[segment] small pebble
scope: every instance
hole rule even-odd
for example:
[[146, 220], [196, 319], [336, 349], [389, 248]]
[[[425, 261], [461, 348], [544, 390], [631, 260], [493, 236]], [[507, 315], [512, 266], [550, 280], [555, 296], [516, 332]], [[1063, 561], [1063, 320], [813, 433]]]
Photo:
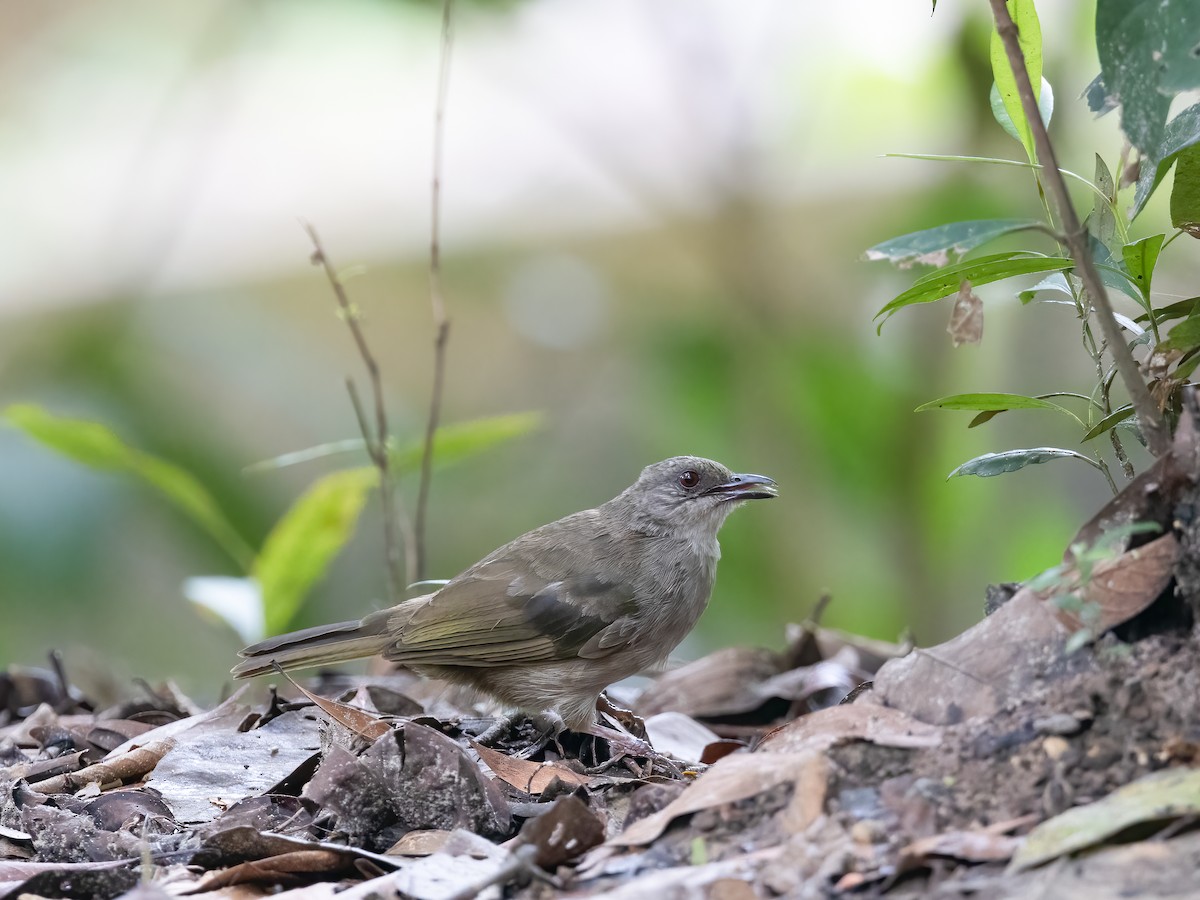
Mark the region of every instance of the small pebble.
[[870, 819], [856, 821], [850, 828], [850, 836], [854, 842], [864, 845], [870, 845], [883, 840], [884, 830], [881, 821]]
[[1069, 742], [1062, 737], [1055, 735], [1045, 738], [1042, 744], [1043, 750], [1049, 758], [1056, 761], [1062, 758], [1070, 748]]
[[1060, 735], [1067, 736], [1077, 734], [1083, 727], [1082, 722], [1075, 716], [1068, 713], [1057, 713], [1034, 720], [1034, 728], [1038, 733], [1048, 735]]

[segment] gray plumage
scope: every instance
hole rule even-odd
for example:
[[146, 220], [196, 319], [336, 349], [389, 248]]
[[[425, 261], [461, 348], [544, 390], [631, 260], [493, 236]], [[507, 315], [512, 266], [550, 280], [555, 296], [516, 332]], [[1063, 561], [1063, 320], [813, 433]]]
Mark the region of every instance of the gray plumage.
[[369, 615], [362, 620], [312, 628], [263, 641], [240, 652], [247, 659], [232, 670], [238, 678], [271, 672], [277, 662], [284, 670], [327, 664], [378, 654], [428, 676], [469, 685], [523, 712], [553, 714], [574, 730], [589, 730], [599, 694], [614, 681], [660, 666], [695, 625], [710, 597], [720, 552], [716, 534], [738, 501], [776, 496], [773, 480], [758, 475], [737, 475], [715, 461], [683, 455], [648, 466], [633, 485], [603, 505], [568, 516], [520, 536], [473, 565], [436, 592]]

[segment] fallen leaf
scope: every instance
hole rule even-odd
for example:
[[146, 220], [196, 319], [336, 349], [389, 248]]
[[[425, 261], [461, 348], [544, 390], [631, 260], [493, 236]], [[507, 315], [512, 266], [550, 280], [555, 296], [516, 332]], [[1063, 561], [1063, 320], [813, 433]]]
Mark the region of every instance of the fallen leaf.
[[1011, 872], [1019, 872], [1071, 853], [1093, 846], [1129, 827], [1144, 822], [1159, 822], [1186, 816], [1200, 815], [1200, 769], [1178, 768], [1152, 773], [1118, 789], [1098, 801], [1070, 809], [1038, 825], [1026, 838], [1010, 864]]
[[[730, 755], [721, 759], [663, 809], [634, 823], [622, 833], [609, 840], [608, 845], [631, 846], [648, 843], [656, 838], [678, 817], [752, 797], [772, 790], [782, 784], [798, 782], [810, 771], [809, 782], [823, 782], [826, 760], [818, 753], [808, 750], [801, 752], [773, 752]], [[810, 773], [815, 769], [819, 774], [814, 777]]]
[[946, 642], [885, 663], [876, 675], [872, 692], [844, 708], [876, 704], [901, 710], [925, 722], [942, 725], [954, 724], [973, 717], [992, 715], [1009, 699], [1027, 694], [1029, 686], [1041, 676], [1049, 660], [1057, 658], [1070, 632], [1057, 618], [1054, 610], [1029, 589], [1022, 589], [990, 616]]
[[932, 857], [952, 858], [968, 862], [996, 862], [1009, 860], [1021, 844], [1020, 838], [981, 831], [949, 831], [913, 841], [901, 850], [899, 868], [904, 871], [923, 865]]
[[577, 857], [593, 847], [603, 843], [605, 836], [605, 824], [584, 802], [574, 795], [563, 795], [555, 799], [549, 809], [524, 824], [517, 841], [536, 847], [535, 864], [547, 871], [553, 871], [560, 865]]
[[699, 762], [707, 746], [721, 740], [718, 735], [691, 717], [681, 712], [668, 711], [656, 714], [646, 719], [644, 723], [650, 743], [658, 751], [688, 762]]
[[263, 726], [247, 732], [231, 732], [226, 728], [210, 727], [208, 723], [181, 733], [175, 738], [176, 746], [162, 758], [148, 778], [149, 785], [159, 793], [180, 823], [210, 822], [241, 799], [266, 792], [310, 758], [321, 747], [318, 722], [301, 711], [291, 711], [276, 717]]
[[[1179, 541], [1169, 533], [1149, 543], [1125, 552], [1115, 558], [1097, 563], [1090, 577], [1077, 589], [1085, 608], [1096, 610], [1097, 619], [1086, 623], [1079, 613], [1056, 606], [1057, 618], [1072, 631], [1087, 627], [1097, 636], [1127, 621], [1144, 610], [1160, 595], [1170, 582], [1180, 554]], [[1062, 575], [1069, 580], [1073, 574], [1069, 571]]]
[[866, 704], [846, 704], [817, 711], [788, 723], [768, 733], [759, 745], [755, 752], [791, 752], [823, 751], [840, 744], [860, 740], [883, 746], [906, 748], [925, 748], [937, 746], [941, 742], [942, 728], [910, 717], [900, 710]]
[[320, 849], [308, 849], [287, 852], [263, 859], [245, 862], [208, 874], [191, 890], [195, 893], [206, 892], [223, 887], [247, 883], [263, 883], [286, 886], [299, 883], [317, 875], [332, 875], [352, 869], [352, 860], [335, 851]]
[[559, 780], [572, 785], [581, 786], [589, 784], [589, 778], [564, 765], [552, 762], [539, 763], [510, 756], [502, 752], [472, 741], [471, 746], [479, 754], [481, 759], [498, 778], [515, 788], [528, 794], [540, 795], [551, 782]]
[[666, 711], [677, 711], [696, 717], [717, 717], [748, 712], [760, 707], [764, 699], [753, 689], [758, 683], [779, 673], [782, 667], [778, 654], [762, 648], [727, 647], [662, 675], [642, 693], [636, 704], [636, 711], [645, 718]]
[[307, 698], [317, 706], [333, 720], [365, 740], [372, 741], [392, 730], [392, 725], [363, 709], [323, 697], [310, 692], [281, 670], [280, 674]]
[[451, 829], [461, 827], [489, 837], [507, 837], [511, 827], [511, 816], [507, 802], [495, 782], [485, 777], [463, 748], [442, 733], [410, 721], [380, 737], [358, 757], [337, 746], [331, 748], [302, 793], [337, 816], [337, 828], [370, 849], [381, 850], [394, 843], [395, 833], [390, 838], [384, 830]]

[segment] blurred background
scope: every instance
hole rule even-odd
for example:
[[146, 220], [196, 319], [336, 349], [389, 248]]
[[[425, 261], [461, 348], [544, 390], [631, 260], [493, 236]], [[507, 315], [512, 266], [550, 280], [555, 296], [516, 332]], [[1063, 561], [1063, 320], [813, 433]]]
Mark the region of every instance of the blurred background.
[[[988, 582], [1024, 579], [1055, 563], [1073, 532], [1110, 494], [1096, 470], [1065, 461], [991, 479], [945, 479], [958, 463], [989, 450], [1078, 443], [1079, 431], [1041, 412], [1009, 413], [968, 432], [969, 413], [912, 411], [921, 402], [958, 391], [1091, 391], [1093, 377], [1071, 312], [1014, 299], [1037, 278], [982, 287], [987, 319], [982, 346], [951, 348], [948, 302], [900, 312], [878, 337], [871, 317], [918, 274], [861, 259], [868, 245], [947, 221], [1041, 214], [1032, 179], [1021, 169], [883, 157], [890, 151], [1022, 157], [990, 115], [987, 4], [865, 0], [826, 4], [769, 0], [458, 0], [445, 138], [443, 215], [444, 291], [452, 323], [443, 422], [535, 409], [545, 417], [538, 432], [438, 473], [431, 489], [430, 575], [446, 578], [524, 530], [613, 496], [651, 460], [686, 452], [777, 478], [782, 498], [737, 514], [726, 526], [715, 600], [681, 658], [734, 642], [782, 646], [784, 623], [800, 620], [830, 591], [824, 623], [891, 640], [908, 627], [920, 643], [941, 641], [979, 618]], [[420, 437], [427, 409], [433, 354], [428, 279], [429, 199], [441, 4], [395, 0], [87, 0], [0, 5], [0, 406], [22, 401], [107, 423], [130, 443], [194, 471], [254, 547], [313, 478], [354, 460], [339, 458], [247, 475], [252, 462], [358, 433], [343, 381], [363, 370], [299, 222], [312, 221], [346, 280], [383, 367], [394, 430], [401, 442]], [[51, 648], [63, 650], [69, 667], [176, 680], [203, 698], [217, 695], [241, 640], [182, 598], [188, 576], [239, 573], [209, 537], [139, 482], [80, 468], [5, 425], [0, 430], [0, 663], [42, 664]], [[1064, 166], [1090, 176], [1098, 151], [1115, 167], [1121, 144], [1115, 116], [1094, 120], [1078, 97], [1097, 71], [1089, 2], [1042, 4], [1047, 74], [1058, 100], [1051, 131]], [[386, 602], [378, 512], [373, 507], [297, 620], [296, 627], [358, 616]], [[1154, 283], [1164, 297], [1195, 295], [1195, 253], [1182, 239], [1168, 250]], [[1169, 229], [1162, 190], [1132, 229], [1135, 236]], [[411, 509], [416, 479], [401, 485]]]

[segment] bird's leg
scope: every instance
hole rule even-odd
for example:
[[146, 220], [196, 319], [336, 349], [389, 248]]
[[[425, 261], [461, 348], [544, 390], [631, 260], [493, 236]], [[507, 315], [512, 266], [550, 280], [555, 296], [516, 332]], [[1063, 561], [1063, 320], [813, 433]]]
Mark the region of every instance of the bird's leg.
[[537, 735], [527, 744], [519, 748], [510, 754], [516, 758], [527, 759], [544, 749], [553, 741], [556, 745], [560, 756], [566, 756], [558, 740], [558, 735], [564, 728], [561, 718], [554, 714], [547, 712], [531, 719], [532, 723], [539, 729]]
[[[582, 733], [602, 738], [608, 742], [614, 758], [624, 756], [649, 760], [651, 772], [656, 764], [661, 764], [674, 778], [682, 778], [682, 771], [674, 761], [654, 749], [647, 741], [604, 725], [594, 723], [578, 729]], [[608, 768], [612, 760], [602, 765], [603, 768]]]
[[606, 692], [602, 692], [597, 699], [596, 704], [597, 711], [612, 718], [623, 728], [631, 734], [644, 740], [647, 736], [644, 720], [630, 709], [618, 705], [608, 696]]
[[[552, 741], [557, 742], [557, 736], [564, 728], [561, 718], [550, 712], [528, 719], [537, 730], [535, 735], [529, 740], [516, 745], [508, 754], [515, 758], [528, 759], [543, 749]], [[505, 737], [513, 726], [525, 718], [520, 712], [514, 712], [498, 719], [490, 726], [473, 739], [478, 743], [491, 747]], [[561, 745], [558, 750], [563, 756]]]
[[518, 713], [511, 713], [500, 717], [486, 729], [474, 738], [477, 742], [486, 746], [490, 746], [504, 736], [520, 717]]

